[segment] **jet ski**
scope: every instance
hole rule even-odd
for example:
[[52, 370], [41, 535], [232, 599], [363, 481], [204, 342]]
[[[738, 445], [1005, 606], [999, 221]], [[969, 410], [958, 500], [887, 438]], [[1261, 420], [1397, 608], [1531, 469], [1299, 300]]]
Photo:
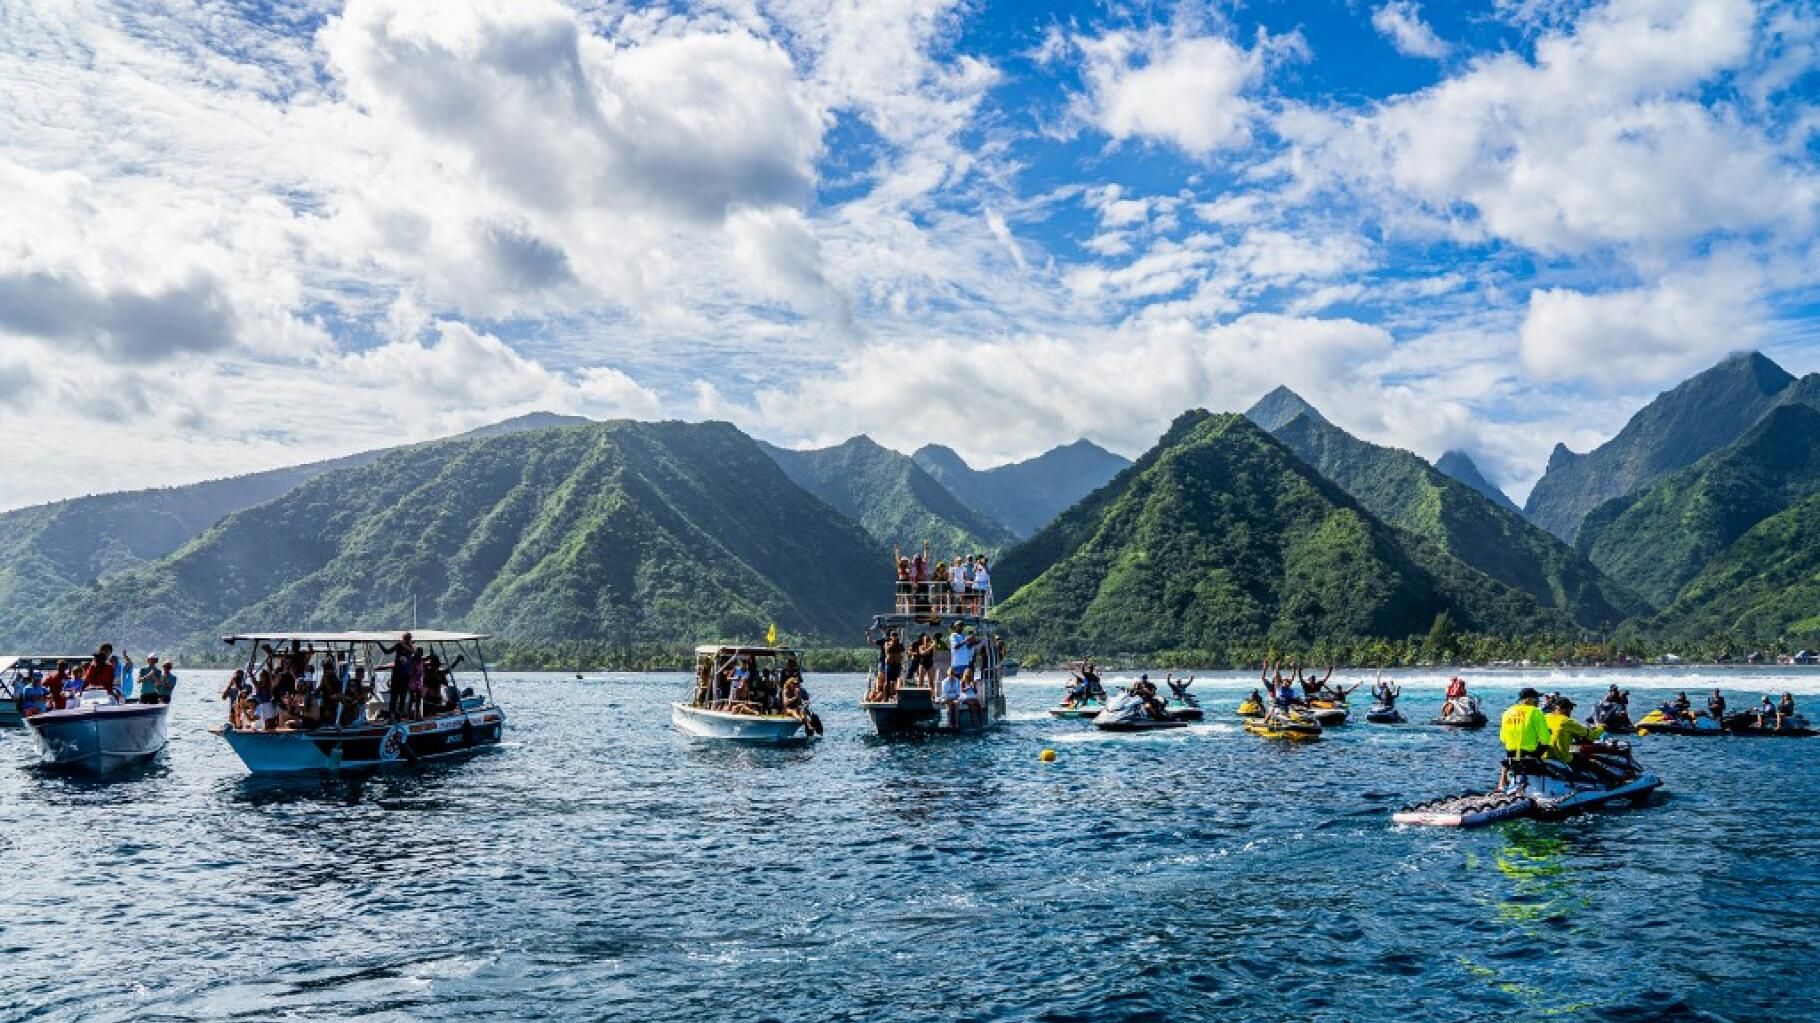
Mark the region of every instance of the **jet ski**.
[[1396, 724], [1405, 723], [1407, 718], [1395, 707], [1394, 700], [1389, 702], [1374, 702], [1365, 715], [1365, 720], [1370, 723], [1381, 724]]
[[1062, 719], [1092, 719], [1106, 709], [1107, 705], [1106, 701], [1096, 698], [1088, 698], [1077, 702], [1065, 701], [1049, 709], [1048, 712], [1051, 716]]
[[1309, 702], [1308, 715], [1324, 728], [1342, 725], [1350, 720], [1350, 710], [1346, 702], [1324, 697], [1320, 697]]
[[1763, 725], [1758, 725], [1756, 713], [1739, 713], [1728, 717], [1723, 727], [1731, 735], [1758, 737], [1810, 737], [1820, 733], [1813, 728], [1805, 717], [1798, 714], [1783, 718], [1782, 727], [1777, 727], [1773, 717], [1765, 717]]
[[1394, 824], [1470, 828], [1521, 817], [1557, 818], [1619, 802], [1641, 805], [1661, 784], [1660, 778], [1636, 762], [1627, 743], [1606, 741], [1578, 745], [1573, 767], [1538, 757], [1506, 759], [1508, 779], [1503, 789], [1489, 793], [1462, 794], [1404, 808], [1392, 816]]
[[1703, 713], [1686, 716], [1677, 716], [1662, 708], [1657, 708], [1635, 723], [1635, 734], [1642, 736], [1657, 734], [1710, 737], [1727, 735], [1728, 731]]
[[1637, 730], [1623, 705], [1615, 703], [1601, 702], [1586, 722], [1590, 725], [1596, 725], [1602, 728], [1607, 735], [1634, 734]]
[[1473, 729], [1481, 728], [1487, 724], [1488, 719], [1481, 709], [1479, 699], [1471, 695], [1463, 695], [1445, 701], [1437, 718], [1433, 719], [1433, 724], [1456, 728]]
[[1186, 727], [1186, 721], [1169, 716], [1166, 710], [1159, 716], [1153, 712], [1153, 706], [1142, 697], [1129, 691], [1125, 691], [1112, 698], [1104, 710], [1092, 719], [1092, 725], [1101, 730], [1115, 732], [1133, 732], [1179, 728]]
[[1250, 718], [1263, 718], [1266, 714], [1265, 704], [1260, 700], [1248, 697], [1238, 705], [1236, 712], [1238, 716]]
[[1170, 679], [1168, 683], [1171, 690], [1171, 695], [1164, 705], [1170, 717], [1175, 720], [1189, 722], [1202, 720], [1204, 712], [1197, 697], [1188, 691], [1193, 680], [1182, 681]]
[[1285, 713], [1273, 711], [1264, 717], [1247, 720], [1243, 726], [1247, 732], [1265, 738], [1298, 741], [1318, 741], [1324, 729], [1319, 722], [1296, 711]]

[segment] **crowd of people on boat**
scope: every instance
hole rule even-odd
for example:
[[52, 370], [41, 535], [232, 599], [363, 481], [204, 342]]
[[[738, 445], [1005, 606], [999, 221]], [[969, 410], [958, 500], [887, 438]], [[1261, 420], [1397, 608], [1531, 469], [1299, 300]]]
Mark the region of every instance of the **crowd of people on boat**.
[[[1681, 690], [1673, 699], [1664, 701], [1654, 710], [1660, 721], [1686, 727], [1699, 727], [1703, 720], [1715, 729], [1741, 718], [1758, 730], [1781, 730], [1796, 722], [1799, 716], [1795, 699], [1791, 692], [1784, 692], [1779, 699], [1767, 693], [1752, 708], [1732, 713], [1722, 690], [1715, 688], [1705, 699], [1705, 710], [1696, 710], [1687, 693]], [[1633, 725], [1629, 713], [1630, 694], [1613, 685], [1595, 709], [1592, 720], [1610, 727], [1614, 724], [1624, 727]]]
[[811, 700], [799, 662], [794, 656], [787, 657], [780, 669], [762, 665], [755, 654], [718, 659], [704, 659], [698, 664], [696, 706], [743, 715], [786, 715], [802, 721], [809, 735], [821, 734], [821, 722], [811, 708]]
[[82, 702], [86, 698], [104, 694], [109, 703], [168, 704], [177, 684], [177, 674], [173, 665], [152, 654], [137, 671], [130, 655], [123, 651], [116, 653], [112, 644], [103, 644], [85, 661], [58, 660], [51, 671], [33, 670], [23, 678], [16, 690], [22, 715], [26, 717], [67, 709]]
[[992, 607], [992, 595], [989, 560], [985, 554], [955, 555], [949, 560], [932, 557], [929, 543], [925, 541], [921, 550], [906, 556], [899, 547], [893, 547], [898, 609], [904, 613], [919, 614], [984, 614]]
[[263, 662], [256, 669], [236, 669], [220, 696], [228, 705], [229, 722], [235, 729], [272, 731], [354, 727], [366, 724], [393, 723], [434, 717], [458, 708], [462, 699], [452, 674], [465, 658], [459, 655], [445, 666], [439, 654], [413, 642], [412, 634], [406, 632], [396, 644], [377, 644], [377, 650], [393, 659], [387, 671], [384, 709], [377, 709], [369, 703], [379, 691], [379, 678], [349, 653], [340, 654], [293, 639], [285, 650], [262, 644]]
[[937, 656], [944, 644], [933, 631], [923, 630], [907, 644], [900, 629], [888, 628], [871, 641], [879, 650], [878, 666], [873, 674], [865, 702], [882, 703], [895, 699], [900, 688], [907, 686], [932, 690], [936, 702], [950, 708], [977, 708], [982, 700], [978, 672], [988, 642], [994, 643], [993, 653], [1002, 661], [1004, 650], [1002, 638], [986, 639], [977, 629], [956, 618], [944, 643], [949, 654], [949, 668], [938, 680], [936, 669]]

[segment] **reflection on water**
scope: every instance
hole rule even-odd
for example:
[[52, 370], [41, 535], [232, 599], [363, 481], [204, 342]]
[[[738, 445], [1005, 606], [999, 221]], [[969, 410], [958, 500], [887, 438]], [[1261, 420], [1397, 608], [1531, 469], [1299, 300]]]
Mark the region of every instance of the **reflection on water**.
[[[216, 708], [180, 700], [165, 760], [103, 784], [33, 770], [23, 734], [0, 734], [0, 760], [20, 766], [0, 786], [0, 858], [30, 867], [0, 873], [0, 947], [13, 951], [0, 1021], [151, 1019], [703, 1020], [708, 1019], [1276, 1020], [1804, 1019], [1820, 1008], [1792, 958], [1820, 938], [1806, 908], [1820, 893], [1819, 742], [1639, 739], [1639, 757], [1664, 776], [1675, 797], [1643, 810], [1461, 833], [1389, 828], [1388, 813], [1413, 800], [1490, 784], [1496, 773], [1496, 734], [1353, 723], [1305, 746], [1247, 736], [1230, 713], [1251, 678], [1201, 677], [1209, 719], [1169, 734], [1111, 736], [1043, 714], [1058, 687], [1025, 675], [1010, 690], [1012, 721], [992, 736], [885, 741], [866, 734], [857, 676], [813, 680], [827, 739], [776, 749], [696, 743], [668, 728], [668, 703], [685, 678], [621, 676], [606, 685], [553, 677], [503, 677], [496, 690], [513, 717], [505, 746], [465, 761], [344, 776], [249, 779], [222, 741], [203, 732]], [[1537, 679], [1503, 676], [1477, 684], [1494, 708]], [[1417, 681], [1404, 702], [1413, 721], [1425, 720], [1440, 697]], [[1546, 681], [1581, 697], [1604, 688], [1604, 677]], [[114, 969], [142, 949], [157, 949], [158, 970]], [[1655, 675], [1624, 674], [1641, 700]]]

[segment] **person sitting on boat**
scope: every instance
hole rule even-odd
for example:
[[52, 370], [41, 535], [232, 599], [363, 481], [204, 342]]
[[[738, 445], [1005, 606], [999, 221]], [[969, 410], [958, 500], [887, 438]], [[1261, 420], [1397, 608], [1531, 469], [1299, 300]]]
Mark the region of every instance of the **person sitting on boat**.
[[30, 717], [47, 712], [50, 706], [50, 689], [45, 685], [39, 672], [33, 671], [19, 690], [18, 694], [22, 717]]
[[287, 668], [279, 671], [272, 684], [272, 701], [276, 710], [277, 728], [292, 727], [298, 714], [297, 696], [298, 684], [296, 676]]
[[1788, 720], [1796, 716], [1796, 705], [1791, 692], [1785, 692], [1778, 704], [1776, 710], [1776, 727], [1779, 731]]
[[261, 668], [254, 681], [254, 715], [265, 732], [277, 730], [282, 725], [282, 709], [278, 696], [274, 674], [270, 668]]
[[1759, 728], [1767, 728], [1774, 719], [1776, 706], [1770, 695], [1766, 694], [1755, 709], [1754, 714], [1755, 725]]
[[[802, 721], [806, 735], [820, 735], [822, 731], [819, 717], [810, 710], [811, 698], [799, 670], [793, 673], [788, 666], [783, 681], [782, 698], [783, 712]], [[790, 661], [792, 668], [795, 662]]]
[[1550, 732], [1550, 738], [1543, 752], [1544, 756], [1570, 766], [1574, 763], [1574, 745], [1595, 740], [1603, 736], [1603, 728], [1598, 726], [1588, 727], [1573, 719], [1572, 714], [1575, 705], [1569, 697], [1561, 696], [1556, 698], [1552, 707], [1543, 717]]
[[1692, 722], [1692, 711], [1691, 702], [1685, 691], [1681, 691], [1677, 695], [1672, 704], [1677, 717]]
[[1726, 701], [1721, 691], [1715, 688], [1707, 700], [1707, 713], [1716, 726], [1723, 727], [1726, 715]]
[[337, 726], [342, 727], [352, 727], [361, 724], [364, 719], [366, 701], [371, 694], [366, 667], [362, 665], [354, 668], [352, 676], [345, 685], [338, 707]]
[[1520, 692], [1516, 702], [1503, 713], [1500, 726], [1500, 740], [1507, 754], [1507, 760], [1501, 767], [1497, 789], [1503, 789], [1508, 781], [1508, 761], [1514, 759], [1533, 758], [1552, 738], [1546, 718], [1538, 705], [1542, 695], [1536, 690], [1526, 686]]
[[940, 688], [938, 701], [942, 706], [950, 726], [958, 726], [958, 710], [962, 694], [962, 681], [963, 669], [951, 667]]
[[1140, 675], [1139, 680], [1130, 687], [1129, 692], [1138, 697], [1142, 702], [1148, 715], [1154, 720], [1165, 720], [1168, 716], [1166, 705], [1159, 696], [1157, 687], [1149, 679], [1147, 673]]
[[114, 649], [111, 644], [103, 644], [96, 652], [82, 674], [82, 690], [93, 688], [105, 690], [117, 703], [119, 698], [116, 670], [113, 657]]

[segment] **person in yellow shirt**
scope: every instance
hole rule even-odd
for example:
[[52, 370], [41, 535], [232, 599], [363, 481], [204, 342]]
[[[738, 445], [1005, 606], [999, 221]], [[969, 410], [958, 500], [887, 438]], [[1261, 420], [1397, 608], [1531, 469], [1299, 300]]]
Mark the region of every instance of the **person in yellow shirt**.
[[[1547, 721], [1539, 706], [1540, 694], [1533, 688], [1526, 687], [1519, 692], [1518, 701], [1505, 711], [1501, 718], [1500, 739], [1510, 758], [1538, 755], [1541, 749], [1549, 744], [1551, 735]], [[1498, 789], [1503, 789], [1508, 780], [1508, 769], [1501, 765]]]
[[1563, 696], [1557, 698], [1544, 719], [1548, 725], [1548, 748], [1543, 755], [1559, 761], [1571, 767], [1574, 761], [1574, 743], [1589, 742], [1605, 734], [1605, 730], [1597, 725], [1589, 727], [1574, 720], [1574, 701]]

